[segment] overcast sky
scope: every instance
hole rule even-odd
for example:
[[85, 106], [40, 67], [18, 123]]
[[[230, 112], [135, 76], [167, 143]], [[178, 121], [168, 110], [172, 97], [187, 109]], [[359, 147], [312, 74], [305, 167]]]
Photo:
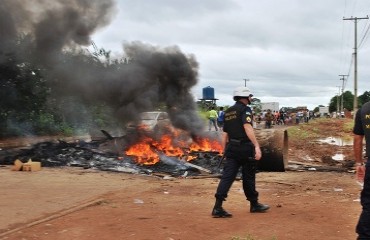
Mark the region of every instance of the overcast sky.
[[[342, 85], [340, 74], [349, 74], [344, 90], [354, 92], [354, 65], [352, 59], [354, 48], [354, 31], [355, 21], [342, 19], [353, 17], [361, 18], [370, 15], [370, 0], [312, 0], [308, 1], [298, 0], [260, 0], [256, 1], [238, 0], [117, 0], [118, 11], [108, 26], [100, 30], [92, 37], [97, 46], [116, 53], [122, 53], [122, 42], [140, 41], [157, 46], [165, 47], [176, 45], [186, 54], [193, 54], [199, 63], [199, 82], [192, 90], [195, 98], [202, 98], [203, 87], [213, 86], [218, 105], [233, 105], [232, 92], [235, 87], [247, 85], [261, 102], [279, 102], [280, 107], [307, 106], [310, 110], [319, 105], [328, 105], [331, 98], [339, 92]], [[358, 61], [358, 95], [370, 90], [370, 40], [368, 40], [370, 20], [359, 20], [357, 25]]]

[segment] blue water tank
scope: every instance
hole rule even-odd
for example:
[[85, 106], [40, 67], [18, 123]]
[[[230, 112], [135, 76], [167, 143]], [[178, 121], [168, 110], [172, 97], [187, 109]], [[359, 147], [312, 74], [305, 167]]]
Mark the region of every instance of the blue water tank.
[[213, 88], [209, 86], [204, 88], [203, 89], [203, 99], [208, 100], [214, 99], [215, 98], [214, 95], [214, 88]]

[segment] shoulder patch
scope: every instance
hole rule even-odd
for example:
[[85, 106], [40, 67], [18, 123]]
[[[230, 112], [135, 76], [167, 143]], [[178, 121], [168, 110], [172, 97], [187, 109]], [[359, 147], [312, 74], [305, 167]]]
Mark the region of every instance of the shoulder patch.
[[248, 123], [252, 123], [252, 117], [250, 116], [246, 116], [246, 122]]

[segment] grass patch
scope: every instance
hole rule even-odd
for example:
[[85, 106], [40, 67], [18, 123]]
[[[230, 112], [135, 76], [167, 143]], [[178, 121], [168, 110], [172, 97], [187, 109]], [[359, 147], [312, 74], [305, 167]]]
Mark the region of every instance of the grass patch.
[[[324, 138], [332, 136], [333, 137], [341, 137], [347, 139], [352, 138], [352, 131], [354, 123], [352, 119], [344, 119], [322, 118], [312, 120], [308, 123], [302, 123], [288, 128], [289, 139], [294, 140], [308, 140], [316, 138]], [[330, 133], [332, 135], [327, 135]]]
[[314, 138], [319, 136], [318, 132], [320, 131], [319, 128], [309, 128], [308, 125], [310, 124], [308, 124], [304, 126], [299, 125], [291, 127], [288, 130], [289, 139], [293, 140], [297, 139], [304, 140]]
[[344, 132], [351, 132], [351, 134], [354, 126], [354, 121], [348, 121], [343, 124], [343, 128]]

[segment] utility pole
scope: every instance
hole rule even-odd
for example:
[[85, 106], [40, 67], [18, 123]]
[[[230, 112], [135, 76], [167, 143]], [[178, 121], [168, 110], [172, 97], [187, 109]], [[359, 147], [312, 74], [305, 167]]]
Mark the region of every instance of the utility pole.
[[338, 116], [338, 114], [339, 114], [340, 117], [340, 112], [338, 113], [339, 110], [339, 98], [340, 90], [340, 86], [335, 86], [338, 87], [337, 102], [337, 112], [336, 110], [337, 114], [337, 118]]
[[344, 85], [345, 77], [348, 77], [348, 75], [338, 75], [342, 78], [339, 79], [342, 81], [342, 85], [341, 98], [341, 104], [340, 111], [342, 114], [343, 110], [343, 97]]
[[345, 18], [343, 16], [343, 20], [354, 20], [355, 25], [354, 34], [354, 54], [353, 52], [354, 58], [354, 96], [353, 109], [354, 113], [356, 113], [358, 108], [357, 97], [357, 24], [358, 20], [365, 19], [369, 19], [369, 17], [367, 16], [365, 17], [359, 18], [355, 17]]
[[246, 86], [246, 82], [250, 80], [248, 79], [243, 79], [245, 82], [245, 88]]

